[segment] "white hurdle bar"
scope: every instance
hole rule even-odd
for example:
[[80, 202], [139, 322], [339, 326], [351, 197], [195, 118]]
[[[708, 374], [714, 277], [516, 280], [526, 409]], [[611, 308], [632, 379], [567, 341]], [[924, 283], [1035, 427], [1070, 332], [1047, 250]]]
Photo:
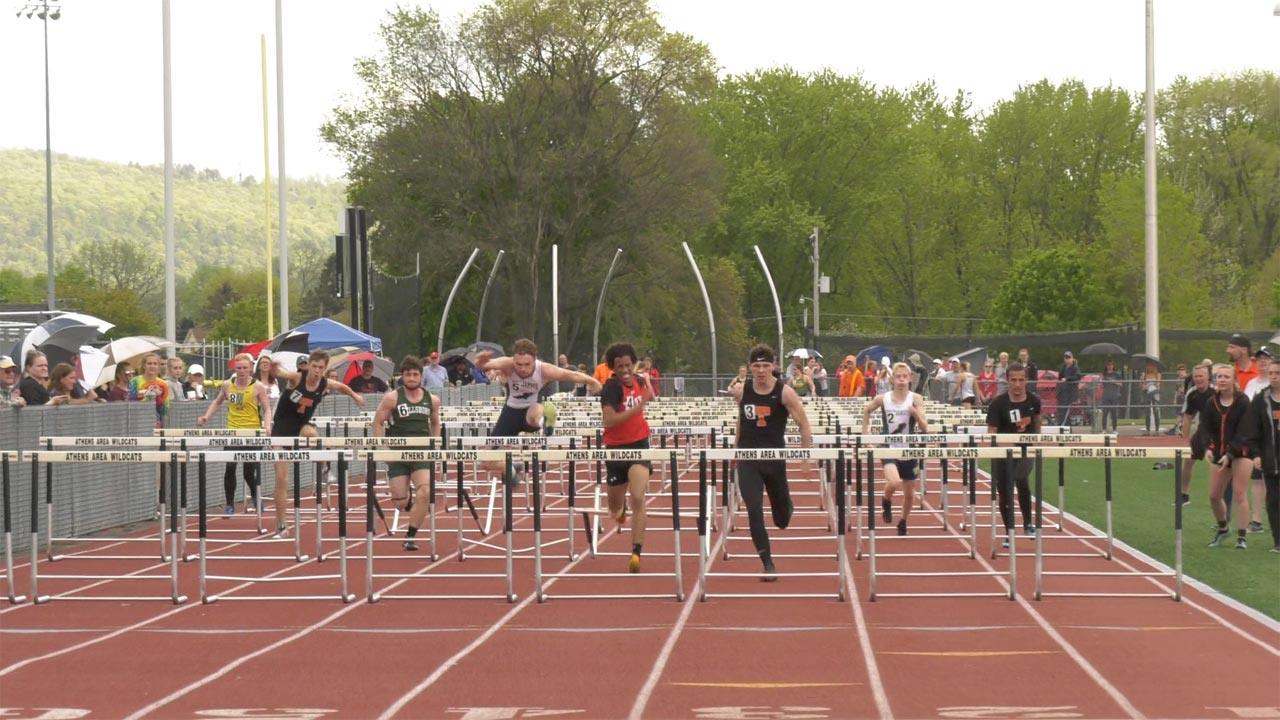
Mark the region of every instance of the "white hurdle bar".
[[[1026, 448], [1028, 455], [1036, 458], [1038, 465], [1044, 458], [1135, 459], [1180, 459], [1183, 452], [1181, 448], [1127, 447], [1081, 447], [1051, 446]], [[867, 450], [868, 462], [874, 457], [885, 459], [909, 459], [938, 458], [974, 461], [979, 459], [1008, 460], [1012, 447], [965, 447], [961, 448], [891, 448]], [[1037, 506], [1036, 573], [1036, 599], [1047, 595], [1043, 590], [1044, 576], [1145, 577], [1168, 577], [1171, 573], [1115, 572], [1050, 572], [1043, 569], [1043, 545], [1042, 510]], [[1175, 503], [1175, 587], [1171, 594], [1177, 600], [1181, 595], [1182, 516], [1180, 503]], [[874, 512], [871, 517], [869, 598], [874, 601], [877, 596], [877, 581], [874, 518]], [[1010, 535], [1009, 590], [1007, 594], [1011, 601], [1016, 593], [1016, 532]], [[1171, 593], [1148, 594], [1076, 593], [1069, 595], [1108, 597], [1167, 597]], [[1106, 489], [1108, 535], [1110, 536], [1111, 488], [1108, 481]], [[1041, 504], [1042, 474], [1037, 472], [1037, 505]], [[1175, 463], [1175, 487], [1180, 488], [1180, 464]], [[1009, 435], [1011, 441], [1015, 438], [1031, 442], [1034, 435]], [[942, 573], [946, 575], [992, 575], [988, 572], [970, 573]], [[1110, 546], [1105, 558], [1111, 559]], [[955, 596], [933, 594], [929, 597]], [[874, 490], [870, 502], [874, 505]], [[914, 572], [913, 576], [925, 576]]]
[[[1, 451], [0, 456], [5, 464], [31, 460], [31, 552], [30, 599], [37, 605], [53, 599], [130, 601], [167, 600], [179, 605], [188, 599], [178, 592], [179, 535], [175, 528], [178, 522], [178, 509], [175, 503], [166, 507], [170, 522], [167, 531], [162, 525], [160, 558], [169, 564], [169, 573], [165, 575], [92, 575], [82, 574], [46, 575], [45, 579], [95, 580], [169, 580], [169, 596], [78, 596], [68, 593], [41, 595], [38, 588], [39, 573], [39, 513], [38, 506], [40, 463], [46, 464], [46, 505], [52, 504], [53, 466], [62, 463], [101, 463], [106, 462], [159, 463], [168, 467], [169, 498], [176, 498], [178, 490], [178, 466], [186, 461], [186, 453], [163, 451], [51, 451], [41, 450], [22, 453], [15, 451]], [[49, 544], [48, 549], [49, 561], [55, 560], [52, 549], [54, 529], [51, 523], [48, 530]], [[8, 474], [7, 470], [4, 474], [6, 509], [8, 514]], [[165, 533], [169, 536], [170, 549], [165, 553]], [[6, 561], [11, 562], [11, 547], [6, 547]], [[6, 569], [12, 579], [12, 567], [8, 564]], [[129, 559], [142, 559], [143, 556], [125, 556]], [[10, 589], [11, 603], [17, 599]], [[93, 556], [76, 556], [87, 560]]]
[[[660, 463], [665, 460], [675, 464], [678, 453], [674, 450], [648, 449], [590, 449], [535, 452], [532, 457], [536, 474], [541, 461], [579, 462], [642, 461]], [[575, 573], [568, 571], [544, 574], [541, 536], [544, 513], [539, 490], [540, 483], [533, 480], [534, 506], [535, 561], [534, 572], [538, 602], [544, 602], [550, 597], [546, 589], [555, 579], [632, 577], [630, 573]], [[660, 577], [669, 576], [675, 578], [674, 598], [683, 600], [683, 585], [681, 561], [679, 487], [678, 470], [671, 477], [672, 507], [671, 512], [673, 536], [673, 572], [655, 574]], [[607, 598], [666, 598], [668, 594], [563, 594], [556, 597], [578, 599]], [[575, 507], [572, 493], [566, 515], [569, 531], [569, 559], [576, 559], [573, 542], [575, 512], [588, 513]], [[594, 507], [590, 512], [594, 516], [600, 511]], [[594, 549], [595, 537], [590, 537], [589, 541]], [[594, 523], [587, 521], [586, 526], [592, 528]], [[648, 516], [660, 516], [657, 512]]]
[[[199, 470], [199, 581], [202, 603], [209, 604], [222, 600], [314, 600], [333, 599], [333, 595], [262, 595], [254, 596], [232, 595], [221, 596], [210, 594], [207, 588], [207, 580], [222, 580], [249, 583], [314, 581], [337, 579], [341, 585], [337, 598], [346, 604], [355, 599], [348, 589], [346, 539], [346, 478], [350, 453], [336, 450], [275, 450], [237, 451], [219, 450], [194, 453]], [[336, 463], [339, 483], [339, 541], [338, 569], [335, 574], [280, 577], [269, 577], [214, 575], [208, 574], [207, 519], [207, 462], [276, 462], [280, 461], [293, 463], [294, 507], [294, 531], [295, 559], [301, 561], [305, 559], [300, 550], [300, 503], [298, 462], [329, 462]], [[322, 516], [316, 512], [316, 555], [318, 562], [324, 559], [321, 535]]]
[[[374, 487], [371, 478], [365, 487], [369, 504], [366, 515], [366, 599], [371, 603], [387, 598], [416, 599], [486, 599], [501, 598], [513, 603], [518, 599], [514, 591], [514, 547], [510, 489], [503, 483], [506, 501], [504, 505], [505, 569], [503, 573], [436, 574], [428, 575], [420, 573], [411, 575], [374, 573], [374, 523], [373, 519]], [[437, 594], [433, 595], [387, 595], [374, 588], [377, 578], [478, 579], [505, 579], [505, 590], [502, 594], [464, 595]], [[373, 477], [376, 462], [428, 462], [442, 465], [441, 477], [447, 477], [449, 463], [501, 461], [510, 469], [511, 452], [498, 450], [364, 450], [357, 453], [368, 465], [369, 478]], [[465, 538], [463, 499], [465, 496], [464, 479], [459, 472], [457, 483], [459, 498], [457, 508], [458, 558], [459, 562], [467, 560], [465, 550], [468, 543], [493, 547], [487, 543]], [[429, 528], [429, 542], [435, 555], [435, 486], [430, 491]]]
[[[848, 450], [841, 448], [794, 448], [754, 449], [702, 449], [697, 451], [699, 465], [700, 497], [698, 528], [700, 536], [706, 536], [710, 524], [705, 489], [708, 477], [707, 461], [732, 461], [736, 462], [810, 460], [818, 461], [835, 460], [836, 476], [833, 486], [836, 490], [835, 503], [837, 517], [832, 538], [836, 544], [835, 558], [837, 566], [836, 572], [779, 572], [778, 579], [809, 577], [837, 578], [837, 587], [834, 596], [842, 601], [846, 600], [846, 550], [845, 546], [847, 490], [844, 474]], [[710, 552], [704, 550], [699, 556], [699, 571], [698, 592], [700, 601], [705, 601], [710, 597], [734, 597], [738, 598], [775, 597], [793, 598], [832, 597], [833, 593], [794, 593], [776, 592], [711, 594], [707, 589], [707, 577], [760, 577], [760, 571], [750, 573], [710, 571]], [[725, 478], [725, 491], [730, 491], [731, 480]], [[727, 521], [723, 526], [722, 535], [730, 531]], [[702, 548], [710, 547], [709, 542], [700, 542]]]

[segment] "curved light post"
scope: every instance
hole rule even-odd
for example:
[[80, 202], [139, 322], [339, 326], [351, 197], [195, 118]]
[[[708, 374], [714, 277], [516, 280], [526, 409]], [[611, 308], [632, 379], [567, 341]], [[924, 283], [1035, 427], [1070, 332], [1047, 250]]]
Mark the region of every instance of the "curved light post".
[[616, 267], [618, 261], [622, 253], [622, 249], [618, 248], [606, 274], [598, 300], [593, 332], [593, 341], [591, 361], [593, 364], [599, 361], [598, 341], [600, 322], [601, 322], [604, 299]]
[[55, 0], [43, 0], [39, 2], [26, 4], [17, 11], [17, 16], [25, 15], [28, 20], [36, 16], [43, 24], [44, 66], [45, 93], [46, 167], [46, 239], [47, 273], [47, 309], [53, 311], [56, 305], [55, 282], [55, 267], [53, 241], [52, 168], [50, 102], [50, 85], [48, 27], [49, 21], [59, 19], [61, 11]]
[[718, 365], [717, 342], [713, 311], [703, 277], [687, 242], [682, 242], [682, 246], [690, 262], [700, 287], [707, 313], [711, 337], [712, 373], [712, 388], [718, 387]]
[[777, 357], [785, 357], [783, 338], [783, 317], [777, 292], [771, 273], [760, 248], [756, 245], [754, 249], [769, 286], [771, 293], [774, 306], [777, 325]]
[[483, 292], [478, 312], [476, 332], [476, 343], [482, 342], [482, 328], [485, 310], [491, 287], [495, 279], [502, 260], [505, 254], [505, 250], [499, 250]]
[[461, 284], [467, 273], [475, 262], [479, 252], [479, 248], [474, 248], [465, 265], [457, 277], [445, 304], [442, 314], [438, 335], [437, 352], [444, 353], [443, 342], [448, 317], [452, 303]]

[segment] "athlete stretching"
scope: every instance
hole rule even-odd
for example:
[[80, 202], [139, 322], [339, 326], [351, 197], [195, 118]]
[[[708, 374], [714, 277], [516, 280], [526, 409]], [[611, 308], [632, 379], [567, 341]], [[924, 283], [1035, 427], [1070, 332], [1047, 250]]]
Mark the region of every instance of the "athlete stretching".
[[[439, 398], [425, 390], [422, 385], [423, 366], [420, 359], [414, 356], [405, 356], [400, 366], [402, 386], [385, 393], [375, 413], [373, 423], [374, 437], [440, 437], [440, 421]], [[393, 502], [397, 508], [410, 514], [403, 548], [410, 552], [419, 549], [414, 539], [429, 509], [429, 476], [430, 462], [388, 462], [388, 477]], [[384, 425], [389, 421], [391, 425], [384, 430]]]
[[[592, 393], [599, 393], [602, 386], [596, 379], [586, 374], [542, 362], [537, 359], [537, 347], [530, 339], [519, 339], [514, 343], [511, 357], [493, 358], [491, 352], [483, 351], [477, 355], [475, 366], [483, 372], [497, 371], [504, 376], [508, 391], [506, 401], [489, 436], [494, 437], [516, 437], [522, 432], [537, 432], [541, 429], [549, 430], [555, 418], [548, 412], [546, 428], [543, 428], [544, 408], [538, 401], [539, 392], [546, 383], [560, 381], [585, 384]], [[488, 472], [501, 475], [506, 472], [501, 461], [488, 461], [481, 466]], [[513, 487], [519, 484], [518, 472], [504, 478], [507, 484]], [[555, 406], [548, 402], [548, 411]]]

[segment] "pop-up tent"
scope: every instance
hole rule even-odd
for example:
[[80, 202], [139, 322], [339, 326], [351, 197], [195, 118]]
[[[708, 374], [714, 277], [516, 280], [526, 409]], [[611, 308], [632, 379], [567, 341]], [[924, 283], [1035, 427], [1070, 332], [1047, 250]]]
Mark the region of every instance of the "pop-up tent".
[[382, 344], [380, 339], [366, 334], [328, 318], [320, 318], [293, 328], [293, 332], [305, 332], [309, 334], [309, 344], [310, 350], [326, 349], [347, 346], [378, 353], [382, 352]]

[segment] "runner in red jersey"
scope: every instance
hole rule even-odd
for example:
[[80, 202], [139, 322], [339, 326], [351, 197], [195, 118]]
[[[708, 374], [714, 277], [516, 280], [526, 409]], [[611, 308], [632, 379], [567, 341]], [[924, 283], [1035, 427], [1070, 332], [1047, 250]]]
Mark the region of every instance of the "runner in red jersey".
[[[634, 347], [627, 343], [615, 343], [606, 350], [605, 361], [613, 375], [605, 382], [600, 395], [604, 428], [603, 438], [605, 449], [649, 449], [650, 430], [644, 416], [644, 408], [654, 397], [653, 386], [648, 377], [632, 372], [637, 362]], [[630, 572], [639, 573], [646, 521], [645, 492], [650, 479], [651, 465], [648, 461], [612, 461], [606, 463], [606, 481], [609, 512], [620, 525], [626, 520], [628, 503], [631, 509], [633, 550], [629, 563]]]

